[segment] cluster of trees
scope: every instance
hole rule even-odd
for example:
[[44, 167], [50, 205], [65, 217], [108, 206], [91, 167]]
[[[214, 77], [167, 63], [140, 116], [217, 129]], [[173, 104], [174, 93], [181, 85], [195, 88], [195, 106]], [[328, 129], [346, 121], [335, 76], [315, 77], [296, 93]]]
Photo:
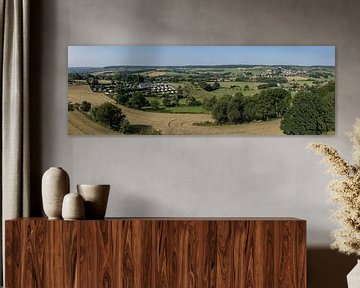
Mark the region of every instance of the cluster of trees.
[[203, 103], [204, 108], [210, 110], [213, 116], [218, 124], [235, 124], [253, 121], [256, 120], [267, 120], [270, 118], [278, 118], [283, 116], [289, 107], [291, 99], [291, 94], [286, 90], [278, 88], [273, 89], [268, 89], [261, 91], [262, 92], [251, 97], [245, 97], [242, 93], [238, 93], [234, 96], [226, 95], [218, 99], [216, 97], [206, 98]]
[[197, 100], [194, 96], [188, 95], [186, 98], [186, 102], [187, 106], [201, 106], [202, 104], [201, 102]]
[[120, 108], [115, 105], [110, 103], [109, 101], [98, 106], [93, 107], [89, 112], [92, 118], [96, 121], [107, 127], [111, 128], [113, 130], [126, 134], [132, 134], [153, 135], [160, 135], [161, 131], [154, 129], [149, 125], [130, 125], [130, 124], [125, 115]]
[[90, 111], [92, 106], [91, 103], [85, 100], [84, 102], [83, 100], [81, 104], [77, 103], [68, 102], [68, 111], [80, 110], [84, 112], [88, 112]]
[[68, 102], [68, 111], [74, 111], [75, 109], [74, 104], [70, 102]]
[[70, 102], [68, 104], [68, 111], [80, 110], [85, 113], [94, 120], [109, 128], [118, 132], [129, 133], [130, 131], [129, 121], [127, 119], [125, 115], [120, 108], [114, 105], [109, 102], [104, 103], [98, 106], [94, 106], [89, 102], [85, 100], [80, 103], [76, 103], [74, 104]]
[[252, 76], [253, 78], [253, 73], [249, 71], [246, 71], [244, 72], [240, 75], [235, 78], [235, 81], [242, 82], [246, 82], [251, 81]]
[[84, 76], [84, 75], [77, 72], [73, 73], [69, 73], [68, 76], [68, 80], [86, 80], [86, 76]]
[[332, 77], [332, 73], [324, 71], [312, 71], [309, 73], [309, 77], [316, 78], [326, 78], [326, 79], [330, 77], [331, 75]]
[[204, 71], [200, 72], [192, 70], [183, 77], [183, 81], [187, 81], [192, 83], [193, 84], [197, 83], [210, 82], [216, 82], [216, 80], [220, 78], [226, 77], [228, 76], [224, 76], [220, 71], [214, 71], [216, 70], [205, 72]]
[[258, 120], [266, 121], [272, 118], [282, 118], [281, 123], [281, 128], [285, 134], [292, 135], [317, 135], [326, 133], [335, 130], [335, 83], [332, 81], [323, 86], [317, 87], [307, 87], [298, 92], [292, 97], [290, 92], [281, 88], [268, 88], [251, 97], [245, 97], [242, 93], [238, 93], [234, 96], [226, 95], [220, 98], [213, 97], [205, 98], [203, 102], [203, 107], [211, 112], [214, 118], [218, 124], [236, 124]]
[[257, 87], [259, 90], [264, 89], [276, 87], [279, 85], [276, 83], [265, 83], [263, 84], [259, 84]]
[[86, 78], [87, 85], [88, 83], [90, 86], [94, 85], [98, 85], [99, 83], [99, 78], [96, 76], [88, 75]]
[[220, 88], [220, 84], [219, 83], [215, 81], [214, 83], [210, 84], [204, 81], [200, 81], [202, 82], [199, 82], [199, 86], [206, 91], [212, 91], [216, 90]]
[[319, 135], [335, 130], [335, 83], [332, 81], [325, 85], [320, 87], [312, 87], [299, 91], [293, 98], [291, 107], [288, 110], [281, 122], [281, 128], [285, 134], [292, 135]]
[[162, 132], [153, 128], [149, 125], [130, 125], [129, 121], [127, 120], [126, 116], [119, 107], [109, 102], [104, 103], [98, 106], [93, 106], [89, 101], [84, 101], [81, 103], [76, 103], [74, 104], [70, 102], [68, 104], [68, 111], [80, 110], [93, 120], [115, 131], [125, 134], [131, 134], [154, 135], [160, 135]]
[[[119, 73], [116, 75], [112, 77], [112, 78], [114, 82], [116, 81], [120, 83], [136, 83], [136, 84], [148, 82], [150, 81], [150, 77], [148, 76], [142, 75], [139, 73], [134, 73], [134, 70], [132, 73], [128, 73], [122, 72], [124, 73]], [[142, 72], [144, 71], [139, 71]]]
[[142, 92], [138, 92], [140, 91], [130, 93], [125, 91], [118, 91], [118, 92], [115, 97], [115, 100], [119, 103], [130, 108], [138, 109], [142, 109], [144, 107], [149, 105], [150, 104]]
[[160, 102], [156, 99], [152, 99], [149, 101], [150, 107], [154, 110], [158, 110], [160, 107]]
[[79, 107], [81, 111], [82, 110], [84, 112], [88, 112], [90, 111], [92, 106], [91, 103], [85, 100], [85, 101], [82, 102]]
[[166, 107], [174, 107], [179, 106], [180, 101], [180, 97], [177, 96], [179, 95], [165, 95], [162, 99], [163, 105]]
[[98, 122], [116, 131], [125, 133], [126, 132], [128, 127], [129, 127], [129, 121], [127, 120], [125, 115], [120, 108], [108, 102], [102, 104], [98, 106], [93, 107], [90, 111], [90, 113], [93, 119]]

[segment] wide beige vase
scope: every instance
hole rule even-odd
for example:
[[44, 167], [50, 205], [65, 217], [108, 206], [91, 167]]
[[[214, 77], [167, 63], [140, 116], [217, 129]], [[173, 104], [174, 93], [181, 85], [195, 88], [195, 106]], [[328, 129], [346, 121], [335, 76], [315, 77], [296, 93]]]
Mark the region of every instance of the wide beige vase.
[[78, 193], [82, 196], [85, 202], [85, 219], [104, 219], [106, 212], [107, 205], [109, 194], [110, 189], [110, 185], [99, 185], [85, 184], [77, 185], [77, 189]]
[[62, 207], [63, 199], [65, 195], [69, 193], [70, 180], [68, 175], [66, 171], [59, 167], [51, 167], [43, 174], [42, 181], [42, 192], [43, 208], [45, 213], [49, 219], [61, 219]]

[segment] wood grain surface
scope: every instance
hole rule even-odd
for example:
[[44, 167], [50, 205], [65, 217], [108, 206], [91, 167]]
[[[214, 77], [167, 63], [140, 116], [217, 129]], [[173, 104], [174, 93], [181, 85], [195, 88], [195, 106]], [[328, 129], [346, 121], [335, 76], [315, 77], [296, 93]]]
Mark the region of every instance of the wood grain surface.
[[68, 221], [56, 220], [49, 221], [41, 218], [25, 218], [6, 221], [6, 287], [83, 287], [87, 288], [112, 287], [165, 287], [174, 288], [195, 287], [278, 288], [306, 288], [306, 221], [293, 219], [247, 219], [241, 218], [213, 219], [201, 218], [197, 219], [157, 218]]

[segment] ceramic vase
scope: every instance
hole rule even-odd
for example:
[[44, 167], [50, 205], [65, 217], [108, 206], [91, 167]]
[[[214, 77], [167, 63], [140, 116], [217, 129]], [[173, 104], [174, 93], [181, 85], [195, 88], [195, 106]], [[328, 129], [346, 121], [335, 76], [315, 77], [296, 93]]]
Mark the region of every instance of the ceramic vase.
[[83, 219], [85, 215], [84, 206], [84, 201], [81, 195], [75, 192], [76, 193], [70, 193], [66, 195], [65, 196], [63, 200], [62, 209], [62, 216], [64, 220], [78, 220]]
[[110, 188], [110, 185], [94, 185], [80, 184], [82, 185], [77, 185], [77, 189], [78, 193], [82, 196], [85, 202], [85, 219], [102, 219], [105, 217]]
[[358, 259], [357, 264], [350, 272], [347, 276], [347, 278], [348, 288], [359, 288], [360, 286], [360, 259], [359, 261]]
[[70, 183], [69, 176], [66, 171], [59, 167], [51, 167], [43, 174], [42, 181], [42, 192], [43, 208], [45, 212], [49, 219], [61, 219], [62, 205], [63, 199], [65, 195], [69, 193], [69, 185]]

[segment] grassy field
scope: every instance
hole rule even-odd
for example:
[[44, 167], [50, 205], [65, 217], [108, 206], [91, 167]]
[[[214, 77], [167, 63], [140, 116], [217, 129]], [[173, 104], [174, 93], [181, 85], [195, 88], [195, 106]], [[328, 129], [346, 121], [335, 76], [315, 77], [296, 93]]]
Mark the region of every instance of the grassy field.
[[161, 113], [176, 113], [189, 114], [187, 113], [194, 114], [210, 114], [210, 112], [204, 109], [203, 106], [182, 106], [170, 107], [166, 107], [162, 104], [161, 103], [158, 110], [155, 110], [150, 107], [145, 107], [144, 110], [145, 111]]
[[73, 80], [73, 84], [74, 83], [73, 85], [85, 85], [87, 84], [86, 80]]
[[300, 76], [288, 76], [285, 78], [289, 81], [295, 80], [298, 81], [305, 81], [310, 79], [308, 77]]
[[[179, 105], [181, 106], [171, 107], [165, 107], [163, 111], [159, 111], [161, 112], [174, 113], [184, 113], [203, 114], [210, 114], [210, 112], [204, 109], [203, 106], [191, 106]], [[181, 104], [181, 101], [180, 102]]]
[[[245, 96], [252, 96], [257, 93], [259, 93], [258, 86], [259, 85], [263, 83], [257, 82], [242, 82], [234, 81], [232, 82], [219, 82], [221, 88], [219, 90], [225, 94], [233, 94], [239, 92], [240, 92]], [[245, 89], [246, 84], [249, 88], [249, 90], [245, 90]]]
[[166, 72], [162, 71], [150, 71], [152, 72], [147, 72], [144, 74], [150, 77], [155, 77], [164, 75]]
[[111, 81], [109, 80], [102, 80], [102, 79], [98, 81], [100, 83], [98, 84], [107, 85], [111, 84]]
[[290, 77], [286, 77], [288, 81], [288, 83], [293, 84], [295, 83], [299, 85], [306, 85], [311, 86], [315, 83], [313, 83], [313, 79], [301, 76], [288, 76]]
[[[187, 82], [171, 83], [167, 83], [173, 87], [178, 88], [178, 86], [185, 87], [190, 87], [190, 94], [196, 98], [202, 100], [207, 97], [211, 97], [214, 96], [218, 98], [227, 95], [232, 95], [237, 93], [241, 93], [246, 96], [251, 96], [259, 92], [257, 86], [262, 83], [252, 82], [244, 82], [235, 81], [231, 82], [219, 82], [221, 88], [213, 91], [206, 91], [201, 88], [193, 86], [191, 83]], [[248, 84], [249, 90], [244, 92], [244, 87]]]
[[94, 105], [99, 105], [106, 102], [110, 102], [116, 105], [116, 101], [108, 97], [103, 93], [96, 93], [91, 90], [88, 85], [76, 85], [74, 86], [69, 86], [68, 89], [68, 101], [74, 103], [80, 103], [83, 101], [87, 101]]
[[[214, 120], [210, 114], [190, 114], [162, 113], [150, 112], [129, 108], [118, 104], [112, 99], [102, 93], [95, 93], [90, 90], [87, 85], [68, 86], [68, 100], [74, 103], [80, 103], [85, 100], [95, 105], [99, 105], [106, 102], [110, 102], [120, 107], [127, 118], [132, 125], [149, 125], [163, 134], [170, 135], [214, 135], [218, 134], [239, 135], [282, 135], [280, 128], [280, 119], [271, 121], [234, 125], [226, 125], [220, 126], [216, 125], [204, 126], [198, 126], [193, 123], [213, 122]], [[91, 120], [83, 115], [75, 114], [75, 112], [69, 112], [69, 135], [82, 134], [90, 132], [96, 124], [97, 129], [104, 128]], [[93, 134], [97, 134], [99, 130], [95, 130]]]

